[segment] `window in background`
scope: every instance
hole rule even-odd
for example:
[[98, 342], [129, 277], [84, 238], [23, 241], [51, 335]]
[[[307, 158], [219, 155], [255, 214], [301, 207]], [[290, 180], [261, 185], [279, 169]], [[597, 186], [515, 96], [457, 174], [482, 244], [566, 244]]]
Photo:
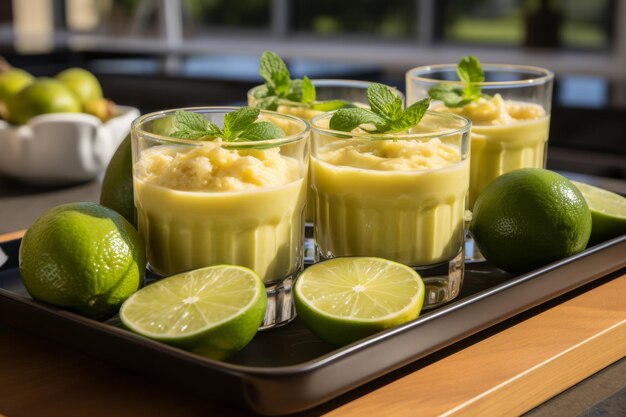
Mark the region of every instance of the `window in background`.
[[215, 30], [232, 29], [244, 32], [258, 30], [269, 32], [271, 25], [271, 0], [182, 0], [184, 21], [192, 24], [186, 27], [185, 31], [187, 35], [195, 35], [199, 33]]
[[613, 18], [615, 10], [615, 1], [611, 0], [561, 0], [561, 11], [563, 15], [563, 21], [560, 34], [561, 45], [574, 48], [609, 49], [612, 45], [611, 39], [612, 37]]
[[66, 20], [68, 30], [81, 33], [95, 33], [107, 36], [114, 36], [151, 37], [158, 36], [161, 32], [161, 2], [153, 0], [65, 0], [65, 7]]
[[308, 1], [304, 0], [292, 0], [292, 29], [297, 32], [318, 35], [356, 35], [396, 39], [401, 38], [413, 38], [417, 36], [417, 2], [413, 0], [363, 0], [356, 2], [325, 0]]
[[54, 11], [50, 0], [13, 0], [12, 4], [13, 12], [13, 30], [15, 34], [15, 49], [21, 53], [44, 53], [52, 51], [55, 46], [55, 36], [54, 38], [55, 26]]
[[603, 50], [611, 47], [612, 19], [615, 6], [614, 0], [445, 0], [440, 2], [442, 23], [439, 27], [438, 38], [456, 43], [483, 44], [496, 46], [563, 47], [567, 48]]

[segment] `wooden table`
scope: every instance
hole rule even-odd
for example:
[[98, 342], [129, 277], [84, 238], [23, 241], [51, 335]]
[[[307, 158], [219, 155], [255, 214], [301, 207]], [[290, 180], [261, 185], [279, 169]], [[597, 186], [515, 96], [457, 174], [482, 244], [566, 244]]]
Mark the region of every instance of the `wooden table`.
[[[421, 361], [304, 414], [332, 416], [404, 416], [408, 415], [485, 416], [520, 415], [614, 362], [626, 357], [626, 270], [622, 270], [605, 283], [569, 297], [564, 297], [511, 319], [441, 352], [436, 360]], [[152, 416], [248, 416], [246, 411], [197, 397], [171, 384], [155, 381], [22, 331], [0, 326], [0, 412], [8, 417], [31, 416]], [[19, 233], [0, 235], [0, 242], [20, 237]], [[626, 386], [626, 378], [617, 388]]]

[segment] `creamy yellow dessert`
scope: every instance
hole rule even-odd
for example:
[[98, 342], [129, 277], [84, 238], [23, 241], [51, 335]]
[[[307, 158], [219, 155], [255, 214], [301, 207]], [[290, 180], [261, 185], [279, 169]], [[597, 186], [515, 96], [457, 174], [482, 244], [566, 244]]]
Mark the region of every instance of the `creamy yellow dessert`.
[[157, 146], [143, 150], [134, 166], [134, 188], [139, 230], [146, 239], [149, 263], [156, 272], [166, 275], [215, 264], [235, 264], [248, 267], [256, 271], [266, 283], [282, 279], [296, 272], [302, 255], [302, 220], [305, 204], [305, 185], [302, 171], [307, 168], [295, 160], [281, 155], [278, 147], [264, 150], [246, 149], [226, 149], [214, 140], [195, 147], [177, 146]]
[[550, 119], [543, 107], [537, 104], [509, 100], [505, 100], [498, 94], [489, 99], [484, 98], [460, 108], [449, 108], [442, 105], [434, 107], [436, 111], [451, 112], [467, 118], [472, 121], [470, 163], [470, 183], [468, 207], [471, 209], [479, 193], [494, 179], [504, 173], [521, 168], [545, 166], [547, 142], [548, 140]]
[[375, 140], [354, 137], [330, 141], [317, 147], [311, 159], [312, 184], [317, 197], [318, 208], [315, 229], [316, 244], [322, 257], [347, 256], [378, 256], [413, 266], [425, 266], [449, 260], [458, 254], [464, 242], [463, 219], [469, 180], [469, 160], [463, 159], [459, 147], [443, 143], [439, 138], [421, 139]]
[[[290, 104], [280, 104], [276, 111], [279, 113], [299, 117], [310, 122], [312, 118], [324, 112], [306, 106], [296, 102], [287, 102]], [[315, 196], [310, 185], [311, 179], [310, 171], [307, 179], [309, 184], [307, 187], [307, 201], [305, 218], [306, 222], [311, 223], [315, 222], [315, 208], [313, 203]], [[252, 93], [248, 93], [248, 105], [254, 108], [257, 104], [257, 100]], [[354, 104], [364, 108], [368, 108], [368, 106], [360, 103]], [[367, 89], [363, 88], [363, 96], [365, 97]], [[343, 97], [336, 97], [336, 99], [340, 99]]]

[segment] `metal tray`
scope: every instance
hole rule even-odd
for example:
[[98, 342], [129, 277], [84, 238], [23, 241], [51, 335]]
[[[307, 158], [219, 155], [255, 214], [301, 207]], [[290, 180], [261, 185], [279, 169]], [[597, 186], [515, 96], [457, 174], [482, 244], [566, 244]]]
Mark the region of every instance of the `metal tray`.
[[121, 328], [116, 318], [103, 323], [32, 301], [23, 287], [18, 268], [19, 239], [4, 243], [0, 247], [9, 258], [0, 269], [0, 322], [49, 338], [99, 358], [136, 369], [155, 378], [173, 381], [202, 396], [224, 400], [239, 406], [244, 405], [261, 414], [280, 415], [307, 410], [513, 316], [595, 280], [626, 267], [626, 235], [585, 250], [581, 253], [521, 276], [511, 276], [485, 263], [467, 264], [463, 288], [457, 300], [426, 313], [410, 323], [380, 333], [341, 348], [336, 348], [323, 342], [308, 331], [298, 319], [280, 328], [258, 333], [250, 344], [242, 351], [225, 361], [215, 361], [141, 337]]

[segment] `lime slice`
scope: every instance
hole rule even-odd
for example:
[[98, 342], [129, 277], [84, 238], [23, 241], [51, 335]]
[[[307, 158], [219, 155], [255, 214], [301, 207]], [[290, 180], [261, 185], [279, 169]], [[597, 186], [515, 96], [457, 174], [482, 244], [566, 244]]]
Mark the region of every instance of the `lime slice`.
[[367, 257], [345, 257], [333, 259], [318, 263], [306, 269], [298, 278], [294, 289], [296, 309], [300, 318], [310, 330], [323, 339], [333, 344], [344, 345], [391, 327], [410, 321], [418, 317], [422, 307], [425, 291], [424, 283], [418, 273], [409, 267], [386, 259]]
[[264, 317], [267, 301], [264, 285], [258, 274], [247, 268], [229, 265], [219, 265], [194, 270], [169, 277], [148, 286], [135, 293], [125, 301], [120, 310], [120, 317], [125, 326], [138, 334], [216, 359], [222, 359], [246, 346], [254, 336]]
[[577, 188], [581, 191], [590, 209], [592, 216], [592, 229], [589, 246], [608, 240], [626, 233], [626, 198], [615, 193], [588, 184], [572, 181]]

